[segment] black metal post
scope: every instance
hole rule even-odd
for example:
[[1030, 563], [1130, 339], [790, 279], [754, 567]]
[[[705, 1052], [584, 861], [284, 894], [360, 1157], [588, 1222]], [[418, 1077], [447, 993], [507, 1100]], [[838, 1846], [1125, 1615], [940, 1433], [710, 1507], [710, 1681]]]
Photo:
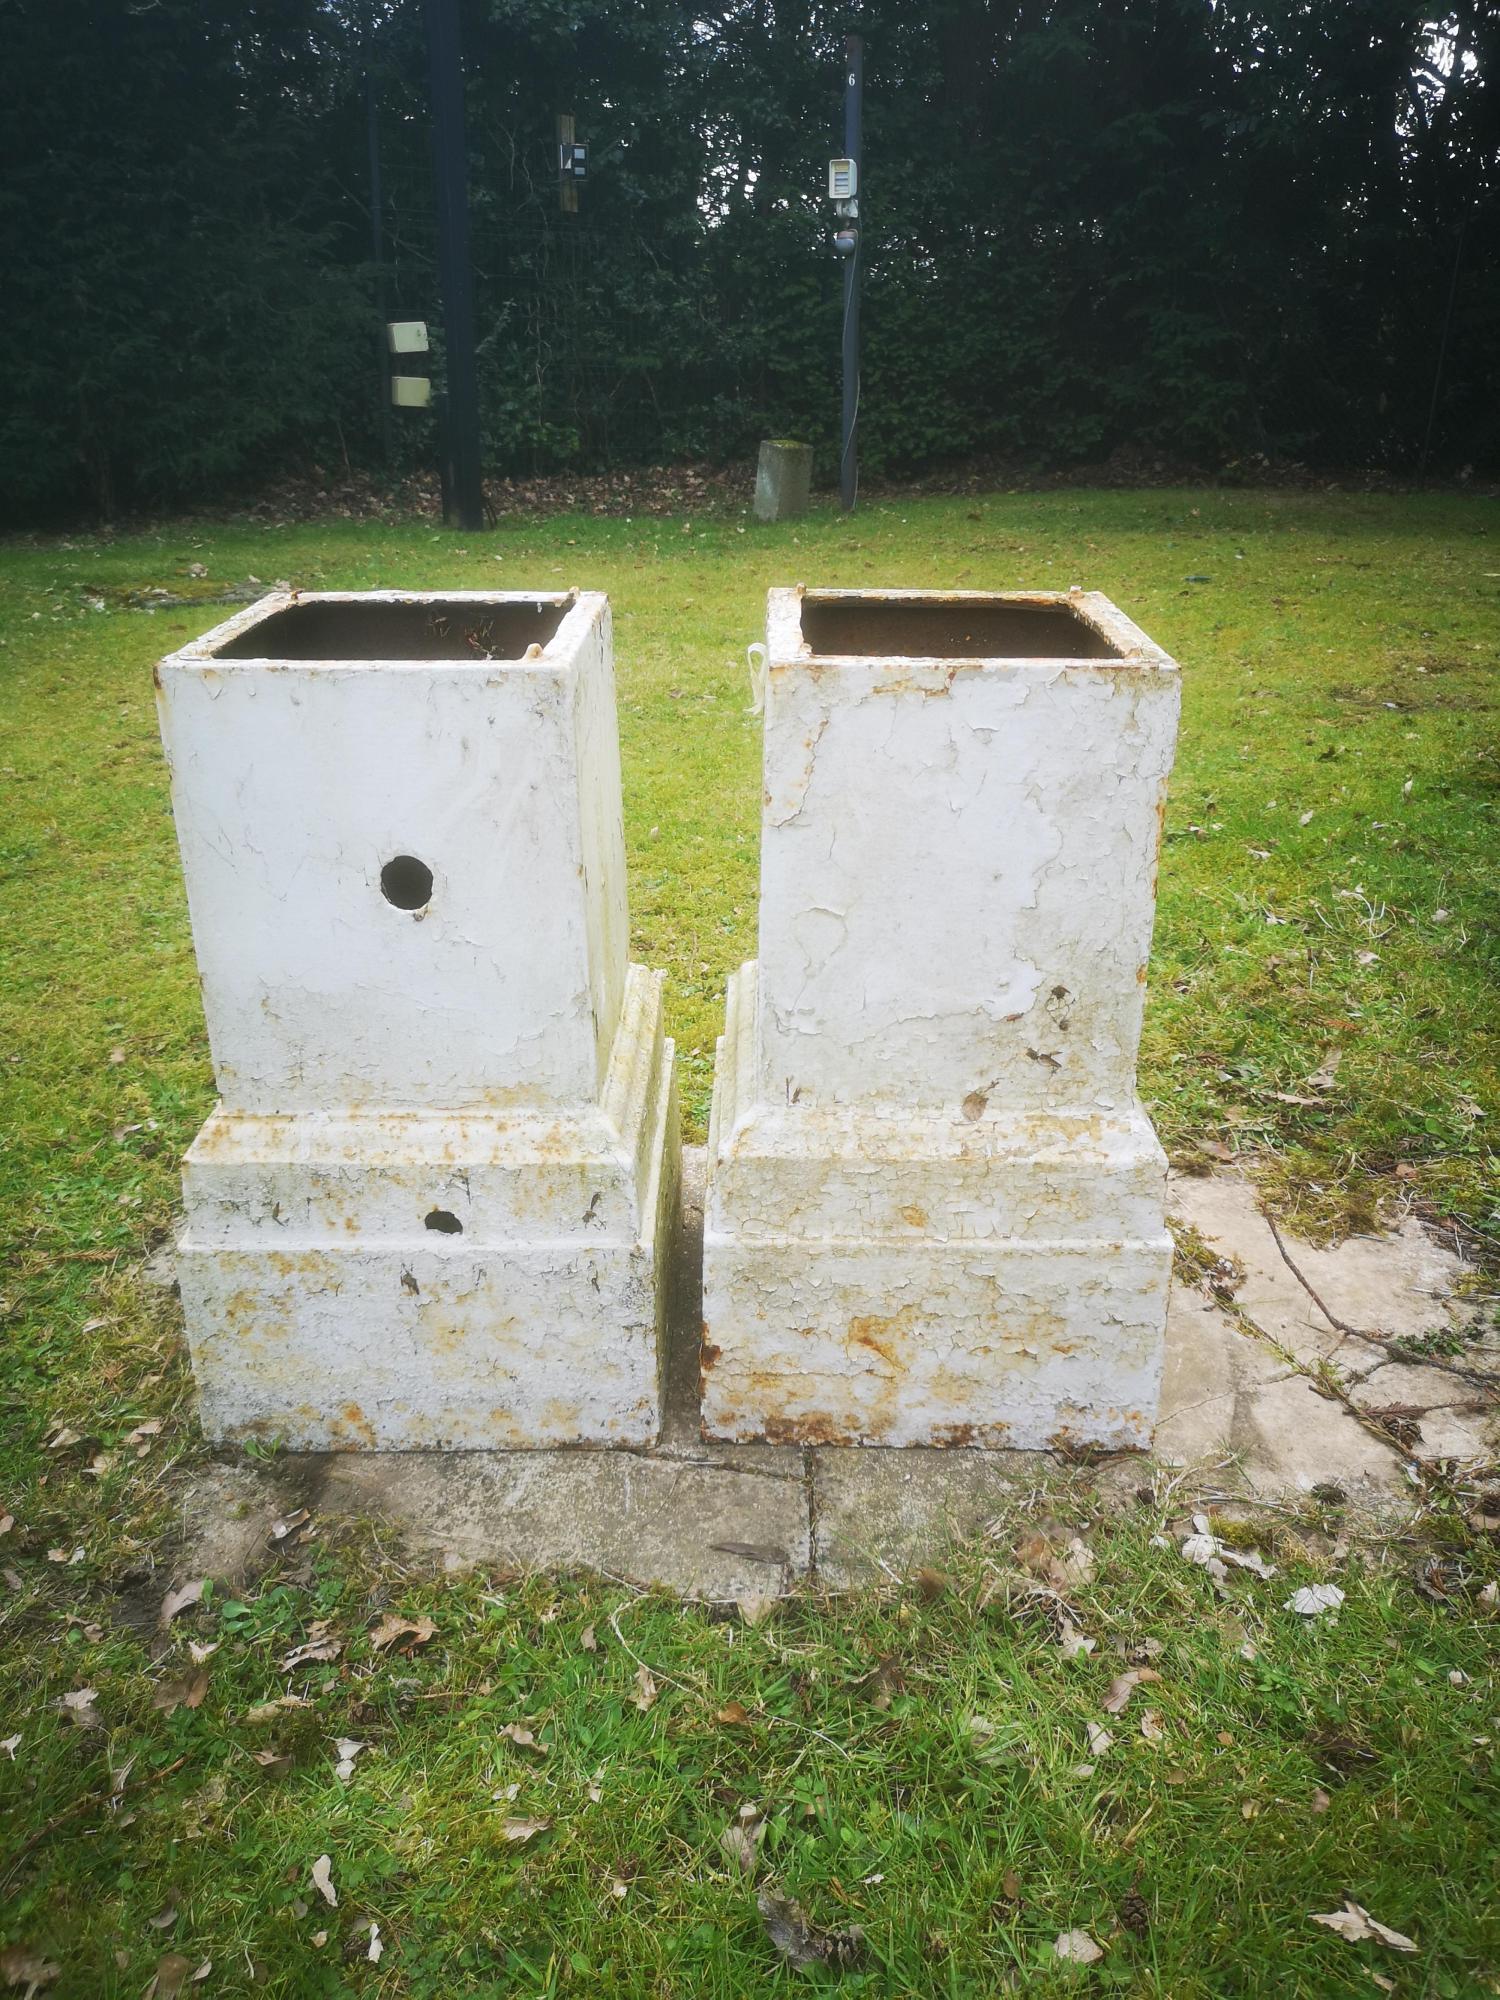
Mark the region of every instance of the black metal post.
[[429, 59], [437, 208], [438, 261], [443, 300], [446, 361], [448, 449], [453, 478], [453, 506], [460, 528], [476, 531], [484, 526], [478, 399], [466, 182], [466, 157], [462, 70], [458, 31], [458, 0], [423, 0]]
[[389, 468], [392, 458], [391, 370], [387, 324], [387, 295], [385, 278], [383, 210], [376, 83], [373, 70], [366, 70], [366, 96], [372, 250], [378, 319], [377, 331], [380, 392], [380, 430], [383, 462]]
[[[842, 440], [840, 462], [841, 500], [845, 512], [854, 510], [858, 485], [858, 453], [857, 430], [860, 394], [860, 272], [863, 232], [861, 215], [855, 222], [854, 245], [844, 263], [842, 359]], [[864, 195], [861, 154], [862, 131], [863, 46], [861, 37], [851, 35], [846, 39], [845, 156], [856, 163], [856, 199], [862, 211]]]

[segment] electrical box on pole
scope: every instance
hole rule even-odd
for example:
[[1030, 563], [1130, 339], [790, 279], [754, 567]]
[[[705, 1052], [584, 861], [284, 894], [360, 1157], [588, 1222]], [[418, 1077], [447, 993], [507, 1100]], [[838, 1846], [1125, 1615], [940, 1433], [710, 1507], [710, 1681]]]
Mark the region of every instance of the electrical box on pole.
[[556, 123], [560, 210], [565, 213], [577, 213], [579, 205], [579, 188], [588, 176], [588, 147], [576, 141], [575, 120], [573, 114], [558, 114]]

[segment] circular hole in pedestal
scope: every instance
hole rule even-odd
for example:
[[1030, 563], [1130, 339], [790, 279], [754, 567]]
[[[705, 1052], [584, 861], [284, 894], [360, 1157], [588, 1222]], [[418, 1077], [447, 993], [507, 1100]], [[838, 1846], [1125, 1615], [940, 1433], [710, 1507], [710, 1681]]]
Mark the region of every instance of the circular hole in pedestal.
[[446, 1234], [455, 1234], [462, 1233], [463, 1226], [460, 1220], [450, 1211], [434, 1208], [425, 1217], [425, 1226], [428, 1230]]
[[381, 891], [387, 901], [401, 910], [415, 910], [425, 907], [431, 898], [434, 880], [432, 870], [424, 863], [411, 855], [397, 855], [382, 867], [380, 878]]

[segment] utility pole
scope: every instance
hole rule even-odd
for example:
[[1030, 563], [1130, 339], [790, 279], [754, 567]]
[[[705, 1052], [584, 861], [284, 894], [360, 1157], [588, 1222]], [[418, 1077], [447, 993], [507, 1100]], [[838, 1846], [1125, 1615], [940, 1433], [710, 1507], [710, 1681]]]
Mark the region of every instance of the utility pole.
[[858, 450], [857, 429], [860, 393], [860, 332], [861, 230], [858, 222], [861, 170], [863, 63], [863, 45], [860, 36], [850, 35], [845, 43], [845, 155], [853, 165], [854, 199], [848, 204], [853, 240], [844, 261], [842, 359], [842, 415], [840, 469], [841, 502], [845, 513], [854, 510], [858, 485]]
[[[478, 394], [467, 201], [463, 82], [458, 30], [458, 0], [423, 0], [429, 63], [437, 212], [437, 247], [443, 305], [447, 376], [443, 456], [451, 471], [451, 501], [459, 527], [470, 531], [484, 528]], [[450, 495], [445, 481], [445, 520]]]
[[365, 72], [372, 250], [377, 300], [382, 459], [388, 469], [392, 458], [391, 371], [387, 324], [387, 299], [384, 256], [383, 203], [379, 142], [377, 90], [373, 66]]

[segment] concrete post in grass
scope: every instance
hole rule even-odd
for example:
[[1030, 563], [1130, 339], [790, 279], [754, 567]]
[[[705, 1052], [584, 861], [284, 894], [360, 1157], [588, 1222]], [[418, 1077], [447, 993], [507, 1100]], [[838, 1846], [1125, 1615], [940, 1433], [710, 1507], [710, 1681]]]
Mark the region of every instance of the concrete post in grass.
[[766, 440], [760, 444], [753, 512], [757, 518], [768, 523], [798, 517], [806, 513], [809, 504], [812, 466], [812, 447], [806, 444], [792, 440]]
[[768, 604], [759, 957], [733, 978], [716, 1071], [705, 1238], [704, 1425], [710, 1437], [874, 1444], [1145, 1445], [1158, 1404], [1171, 1247], [1163, 1219], [1166, 1162], [1135, 1085], [1164, 793], [1175, 747], [1180, 685], [1176, 665], [1103, 596], [772, 590]]
[[630, 964], [609, 607], [601, 594], [376, 593], [269, 596], [160, 664], [159, 704], [219, 1101], [185, 1159], [181, 1287], [205, 1430], [215, 1439], [263, 1437], [310, 1449], [650, 1442], [658, 1430], [661, 1250], [677, 1169], [672, 1044], [663, 1038], [661, 976]]

